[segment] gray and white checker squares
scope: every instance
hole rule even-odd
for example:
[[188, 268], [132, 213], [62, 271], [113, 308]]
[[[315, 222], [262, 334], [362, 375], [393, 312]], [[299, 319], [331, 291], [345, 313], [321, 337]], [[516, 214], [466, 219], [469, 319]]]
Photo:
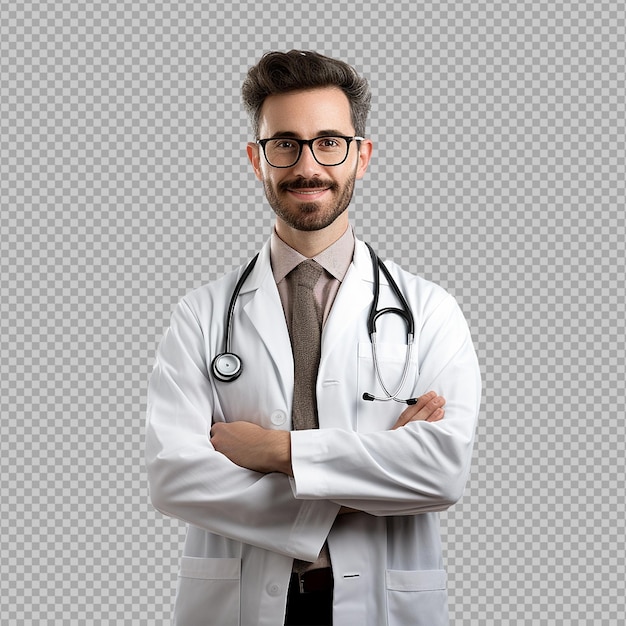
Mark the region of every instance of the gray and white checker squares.
[[175, 304], [185, 292], [245, 262], [267, 237], [273, 220], [242, 149], [250, 136], [239, 101], [239, 86], [247, 68], [269, 49], [311, 48], [348, 60], [370, 79], [374, 95], [370, 131], [377, 150], [368, 177], [359, 185], [351, 208], [357, 232], [381, 253], [445, 287], [458, 298], [472, 329], [483, 373], [484, 395], [471, 478], [463, 501], [441, 517], [450, 581], [450, 612], [453, 625], [623, 625], [626, 621], [625, 471], [626, 145], [626, 9], [623, 2], [365, 2], [315, 2], [298, 7], [283, 0], [233, 3], [0, 2], [0, 488], [0, 624], [165, 624], [169, 617], [184, 526], [152, 510], [142, 463], [146, 387], [156, 348]]

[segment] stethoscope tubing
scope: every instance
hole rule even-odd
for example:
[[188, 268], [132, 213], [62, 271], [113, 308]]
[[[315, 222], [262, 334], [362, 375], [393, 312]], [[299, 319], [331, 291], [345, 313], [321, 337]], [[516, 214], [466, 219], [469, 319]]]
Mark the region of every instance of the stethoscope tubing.
[[231, 347], [232, 325], [233, 325], [234, 311], [238, 297], [243, 285], [254, 268], [258, 259], [259, 254], [257, 253], [251, 260], [243, 272], [234, 289], [228, 308], [226, 320], [226, 331], [224, 341], [224, 353], [230, 353]]
[[[417, 401], [413, 398], [404, 400], [399, 398], [398, 394], [405, 384], [410, 367], [414, 334], [414, 319], [408, 303], [388, 269], [379, 259], [371, 246], [366, 243], [372, 262], [374, 287], [372, 304], [368, 315], [367, 328], [372, 346], [372, 355], [376, 377], [385, 395], [380, 397], [367, 393], [363, 393], [363, 399], [370, 401], [376, 400], [385, 401], [393, 400], [400, 403], [413, 404]], [[376, 323], [381, 316], [390, 313], [400, 315], [405, 321], [407, 328], [407, 341], [405, 361], [400, 383], [392, 394], [389, 390], [382, 377], [378, 361], [376, 347]], [[241, 358], [237, 355], [231, 352], [232, 331], [235, 307], [240, 292], [245, 282], [255, 266], [259, 256], [257, 253], [246, 267], [236, 284], [232, 294], [226, 314], [223, 347], [223, 351], [214, 358], [212, 364], [212, 371], [215, 378], [223, 382], [232, 382], [240, 376], [243, 366]], [[379, 310], [378, 305], [380, 290], [380, 275], [381, 271], [386, 278], [388, 283], [402, 307], [386, 307]]]
[[223, 349], [213, 360], [211, 364], [212, 373], [215, 378], [222, 382], [231, 382], [239, 378], [243, 370], [243, 363], [240, 357], [231, 351], [232, 328], [234, 316], [234, 311], [239, 294], [246, 280], [254, 268], [259, 256], [257, 253], [245, 268], [234, 289], [230, 300], [226, 315]]
[[[376, 322], [379, 317], [387, 313], [395, 313], [403, 317], [407, 325], [407, 334], [414, 337], [414, 319], [408, 303], [388, 269], [380, 260], [370, 245], [365, 243], [369, 251], [372, 260], [374, 288], [373, 291], [373, 300], [368, 317], [368, 332], [370, 336], [376, 332]], [[380, 271], [384, 274], [387, 279], [389, 285], [400, 303], [402, 308], [390, 307], [378, 310], [378, 303], [380, 291]]]
[[[408, 303], [388, 269], [380, 260], [370, 245], [365, 242], [370, 254], [372, 262], [374, 287], [373, 292], [373, 299], [368, 318], [368, 331], [372, 347], [372, 356], [376, 377], [386, 396], [376, 396], [367, 393], [363, 394], [363, 399], [370, 401], [387, 401], [392, 400], [403, 403], [414, 404], [417, 399], [410, 399], [406, 400], [398, 398], [398, 394], [405, 384], [410, 367], [412, 353], [414, 332], [414, 319]], [[398, 314], [403, 318], [407, 326], [407, 343], [405, 359], [401, 380], [394, 392], [389, 391], [382, 377], [377, 356], [376, 323], [381, 316], [389, 313]], [[378, 310], [378, 304], [380, 289], [380, 271], [386, 277], [389, 285], [403, 308], [389, 307]]]
[[413, 345], [413, 339], [412, 335], [407, 335], [407, 342], [405, 360], [401, 380], [395, 391], [390, 392], [384, 382], [380, 371], [376, 349], [376, 333], [374, 332], [370, 337], [372, 348], [372, 353], [375, 374], [378, 381], [386, 396], [377, 397], [367, 393], [367, 399], [364, 393], [364, 399], [369, 400], [386, 401], [393, 400], [397, 402], [409, 404], [415, 404], [417, 399], [400, 399], [398, 396], [406, 381], [410, 367]]

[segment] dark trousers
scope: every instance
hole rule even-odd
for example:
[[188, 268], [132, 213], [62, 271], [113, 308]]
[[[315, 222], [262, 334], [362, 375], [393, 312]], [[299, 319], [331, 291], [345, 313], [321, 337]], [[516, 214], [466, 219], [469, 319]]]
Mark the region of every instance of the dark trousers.
[[332, 604], [333, 594], [332, 589], [300, 593], [297, 576], [293, 575], [289, 589], [285, 626], [332, 626]]

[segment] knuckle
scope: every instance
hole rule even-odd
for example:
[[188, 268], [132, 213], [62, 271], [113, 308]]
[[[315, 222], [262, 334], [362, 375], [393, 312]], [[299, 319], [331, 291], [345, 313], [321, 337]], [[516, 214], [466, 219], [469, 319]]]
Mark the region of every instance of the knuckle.
[[222, 430], [223, 423], [217, 422], [211, 426], [209, 433], [210, 431], [210, 436], [213, 437], [218, 436]]

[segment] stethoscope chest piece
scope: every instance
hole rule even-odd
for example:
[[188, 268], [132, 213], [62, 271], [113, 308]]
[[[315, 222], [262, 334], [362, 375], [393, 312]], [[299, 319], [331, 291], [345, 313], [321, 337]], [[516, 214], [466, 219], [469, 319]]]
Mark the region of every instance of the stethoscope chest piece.
[[242, 372], [242, 363], [240, 358], [236, 355], [229, 352], [219, 354], [215, 357], [212, 363], [212, 367], [213, 375], [219, 380], [223, 382], [230, 382], [236, 380]]

